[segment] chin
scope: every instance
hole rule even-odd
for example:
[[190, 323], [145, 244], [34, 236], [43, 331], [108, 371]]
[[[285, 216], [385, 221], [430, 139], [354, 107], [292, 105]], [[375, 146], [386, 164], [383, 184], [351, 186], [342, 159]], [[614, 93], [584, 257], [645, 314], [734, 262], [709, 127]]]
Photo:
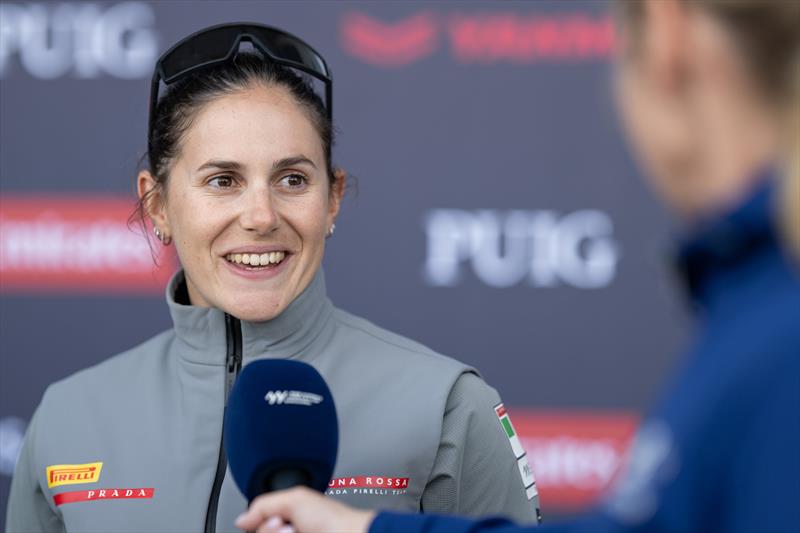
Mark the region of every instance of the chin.
[[225, 311], [243, 321], [252, 322], [263, 322], [271, 320], [280, 315], [285, 309], [287, 305], [283, 305], [279, 302], [266, 298], [243, 305], [241, 304], [230, 307]]

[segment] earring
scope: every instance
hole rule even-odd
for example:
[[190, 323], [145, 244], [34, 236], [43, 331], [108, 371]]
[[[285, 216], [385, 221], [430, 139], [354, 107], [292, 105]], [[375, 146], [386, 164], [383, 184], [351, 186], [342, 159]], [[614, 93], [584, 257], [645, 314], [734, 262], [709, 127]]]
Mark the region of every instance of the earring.
[[164, 246], [168, 246], [172, 241], [172, 238], [168, 235], [161, 233], [161, 232], [158, 227], [154, 227], [154, 233], [157, 238], [161, 241]]
[[327, 232], [326, 234], [326, 238], [328, 238], [332, 236], [334, 234], [336, 227], [335, 223], [331, 225], [331, 226]]

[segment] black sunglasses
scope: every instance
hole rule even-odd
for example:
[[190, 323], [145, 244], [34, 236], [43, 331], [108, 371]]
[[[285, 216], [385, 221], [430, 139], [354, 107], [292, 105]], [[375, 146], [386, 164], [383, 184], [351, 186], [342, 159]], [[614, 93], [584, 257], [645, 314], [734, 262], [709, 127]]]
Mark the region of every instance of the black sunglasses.
[[299, 70], [323, 82], [325, 89], [325, 106], [328, 119], [332, 121], [332, 81], [330, 71], [324, 59], [309, 45], [300, 39], [279, 29], [255, 23], [229, 23], [210, 27], [192, 34], [175, 44], [160, 57], [156, 64], [152, 80], [148, 127], [148, 140], [153, 130], [153, 124], [159, 98], [160, 82], [168, 85], [192, 72], [231, 60], [238, 52], [242, 41], [247, 41], [273, 62]]

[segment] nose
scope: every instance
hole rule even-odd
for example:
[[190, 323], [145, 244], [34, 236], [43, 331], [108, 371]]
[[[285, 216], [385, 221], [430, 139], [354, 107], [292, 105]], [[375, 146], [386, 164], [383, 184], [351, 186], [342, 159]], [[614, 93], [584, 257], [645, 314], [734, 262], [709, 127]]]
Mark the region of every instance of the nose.
[[280, 222], [280, 218], [273, 205], [273, 200], [268, 189], [264, 190], [254, 189], [247, 192], [242, 198], [244, 204], [239, 219], [239, 224], [245, 230], [260, 235], [266, 235], [276, 230], [279, 226]]

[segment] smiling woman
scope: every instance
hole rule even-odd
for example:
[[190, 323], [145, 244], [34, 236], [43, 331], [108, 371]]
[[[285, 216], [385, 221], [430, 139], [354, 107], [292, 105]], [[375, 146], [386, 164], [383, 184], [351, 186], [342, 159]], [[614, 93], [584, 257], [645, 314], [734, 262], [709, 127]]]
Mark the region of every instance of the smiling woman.
[[[281, 31], [254, 24], [211, 27], [185, 39], [161, 56], [154, 73], [148, 146], [149, 168], [138, 173], [139, 215], [165, 247], [175, 244], [182, 268], [172, 277], [166, 296], [174, 327], [134, 348], [49, 387], [32, 421], [13, 480], [7, 523], [8, 530], [197, 531], [231, 530], [248, 503], [228, 477], [221, 439], [224, 408], [241, 366], [262, 358], [292, 358], [313, 365], [326, 380], [336, 401], [340, 432], [339, 455], [327, 495], [360, 507], [425, 512], [493, 513], [532, 523], [538, 516], [538, 495], [528, 463], [497, 394], [473, 369], [334, 307], [327, 297], [321, 265], [327, 240], [333, 233], [345, 183], [345, 172], [332, 169], [331, 80], [325, 61], [304, 42]], [[65, 481], [47, 476], [52, 471], [91, 471], [91, 478]], [[325, 100], [315, 93], [306, 75], [325, 83]], [[124, 397], [125, 403], [98, 400]]]

